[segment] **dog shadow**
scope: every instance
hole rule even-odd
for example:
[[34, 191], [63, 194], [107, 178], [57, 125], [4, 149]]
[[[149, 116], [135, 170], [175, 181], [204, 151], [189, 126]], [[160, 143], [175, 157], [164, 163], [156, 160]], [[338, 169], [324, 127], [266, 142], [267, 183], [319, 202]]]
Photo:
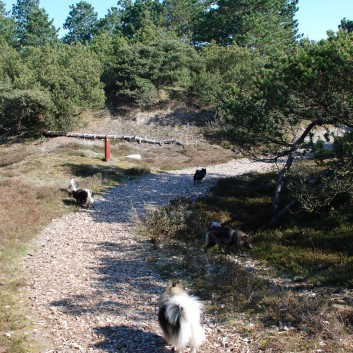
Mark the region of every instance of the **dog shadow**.
[[92, 347], [110, 353], [134, 353], [138, 352], [151, 353], [169, 353], [172, 351], [166, 347], [166, 341], [159, 335], [139, 329], [135, 327], [129, 327], [123, 325], [119, 326], [108, 326], [96, 328], [94, 330], [103, 340]]

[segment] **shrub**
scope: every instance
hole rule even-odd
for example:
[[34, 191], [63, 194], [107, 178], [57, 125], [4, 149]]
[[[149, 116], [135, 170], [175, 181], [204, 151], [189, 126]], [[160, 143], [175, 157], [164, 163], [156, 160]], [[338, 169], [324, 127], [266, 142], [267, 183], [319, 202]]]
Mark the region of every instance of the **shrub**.
[[50, 95], [46, 92], [37, 89], [27, 90], [11, 89], [13, 90], [0, 90], [0, 98], [2, 109], [2, 117], [0, 125], [0, 129], [14, 129], [17, 134], [22, 132], [23, 128], [32, 129], [41, 129], [45, 124], [46, 118], [50, 113], [53, 107]]
[[131, 98], [140, 105], [150, 105], [158, 102], [161, 98], [158, 92], [162, 90], [169, 92], [182, 91], [186, 92], [192, 84], [192, 78], [195, 72], [199, 71], [201, 59], [194, 48], [173, 38], [169, 38], [165, 36], [146, 42], [125, 42], [118, 41], [113, 51], [114, 53], [115, 62], [108, 69], [110, 74], [104, 76], [109, 78], [109, 89], [115, 93], [123, 95]]
[[53, 109], [45, 122], [46, 127], [52, 129], [69, 130], [77, 126], [78, 120], [78, 113], [85, 108], [101, 108], [104, 103], [104, 92], [100, 77], [102, 73], [102, 67], [95, 54], [86, 48], [80, 45], [75, 46], [63, 45], [51, 46], [47, 45], [40, 48], [32, 48], [27, 55], [27, 59], [30, 65], [37, 75], [40, 84], [49, 91], [53, 104]]

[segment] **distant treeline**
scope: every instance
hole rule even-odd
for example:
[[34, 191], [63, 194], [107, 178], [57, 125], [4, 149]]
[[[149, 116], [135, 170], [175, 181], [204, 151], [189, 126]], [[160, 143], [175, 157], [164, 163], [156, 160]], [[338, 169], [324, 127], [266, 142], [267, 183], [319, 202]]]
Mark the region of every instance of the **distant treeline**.
[[20, 133], [24, 130], [43, 128], [69, 130], [77, 126], [80, 110], [88, 108], [96, 109], [104, 107], [105, 97], [117, 97], [139, 105], [150, 105], [166, 99], [190, 99], [212, 106], [219, 104], [218, 94], [223, 91], [222, 85], [233, 86], [235, 92], [252, 85], [251, 80], [269, 59], [285, 52], [293, 51], [297, 43], [297, 23], [294, 18], [297, 8], [297, 0], [239, 1], [172, 0], [158, 1], [151, 0], [117, 1], [117, 6], [109, 9], [103, 18], [99, 18], [91, 4], [82, 0], [71, 7], [63, 27], [67, 33], [63, 38], [58, 38], [58, 30], [38, 0], [18, 0], [10, 12], [6, 12], [4, 3], [0, 0], [0, 130]]
[[[107, 97], [145, 106], [171, 99], [186, 100], [200, 106], [219, 111], [218, 117], [242, 116], [250, 103], [253, 109], [259, 104], [259, 92], [264, 92], [264, 77], [282, 64], [284, 59], [314, 44], [302, 39], [298, 32], [298, 24], [295, 17], [299, 0], [222, 0], [218, 1], [198, 0], [119, 0], [116, 7], [109, 8], [104, 18], [99, 18], [92, 5], [85, 1], [81, 1], [71, 6], [63, 27], [67, 33], [63, 38], [58, 38], [58, 30], [38, 0], [17, 0], [10, 12], [6, 12], [4, 3], [0, 1], [0, 130], [4, 133], [20, 133], [24, 131], [47, 129], [68, 131], [77, 127], [81, 110], [103, 108]], [[352, 28], [352, 22], [343, 19], [340, 28], [349, 32]]]

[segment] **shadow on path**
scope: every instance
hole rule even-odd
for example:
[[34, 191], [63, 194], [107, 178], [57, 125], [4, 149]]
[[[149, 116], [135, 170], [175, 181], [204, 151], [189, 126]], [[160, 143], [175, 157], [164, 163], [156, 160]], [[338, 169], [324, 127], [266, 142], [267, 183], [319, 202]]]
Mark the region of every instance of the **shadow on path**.
[[171, 352], [165, 347], [166, 343], [163, 337], [157, 335], [137, 328], [124, 326], [108, 326], [104, 327], [101, 327], [94, 329], [97, 334], [103, 338], [103, 340], [92, 347], [106, 352], [117, 353], [136, 353], [140, 352], [147, 353], [162, 353]]

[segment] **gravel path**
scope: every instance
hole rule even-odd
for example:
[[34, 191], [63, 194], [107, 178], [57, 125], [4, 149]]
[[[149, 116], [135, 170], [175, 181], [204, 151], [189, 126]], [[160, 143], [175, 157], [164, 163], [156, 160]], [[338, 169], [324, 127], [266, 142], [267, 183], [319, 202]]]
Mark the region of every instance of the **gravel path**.
[[[149, 247], [134, 236], [130, 219], [132, 207], [139, 213], [144, 212], [145, 206], [156, 206], [166, 204], [172, 199], [181, 196], [196, 198], [206, 193], [217, 178], [232, 175], [237, 175], [252, 171], [266, 171], [272, 166], [262, 163], [251, 163], [244, 158], [224, 164], [207, 168], [207, 176], [201, 184], [193, 185], [192, 178], [195, 168], [158, 174], [147, 175], [137, 180], [129, 181], [113, 188], [97, 200], [93, 210], [82, 210], [55, 220], [40, 233], [30, 252], [24, 260], [24, 271], [28, 282], [24, 290], [24, 295], [29, 301], [31, 320], [35, 324], [31, 333], [39, 343], [39, 352], [118, 352], [131, 353], [140, 352], [149, 353], [170, 352], [163, 338], [157, 321], [156, 306], [160, 292], [165, 287], [165, 283], [148, 261], [143, 260]], [[247, 338], [216, 325], [211, 317], [203, 316], [203, 323], [206, 330], [207, 340], [198, 352], [251, 352]]]

